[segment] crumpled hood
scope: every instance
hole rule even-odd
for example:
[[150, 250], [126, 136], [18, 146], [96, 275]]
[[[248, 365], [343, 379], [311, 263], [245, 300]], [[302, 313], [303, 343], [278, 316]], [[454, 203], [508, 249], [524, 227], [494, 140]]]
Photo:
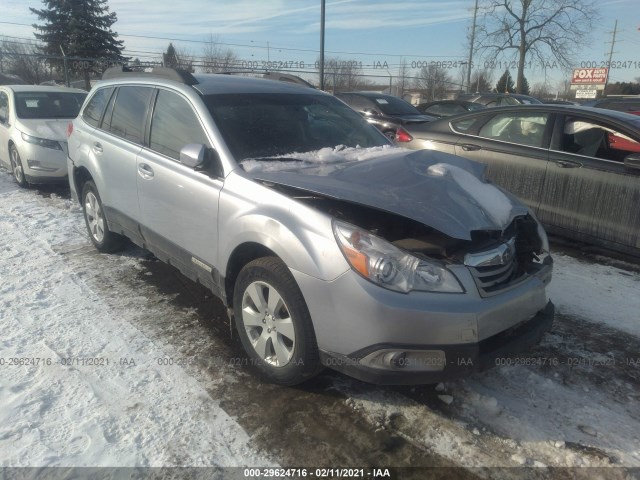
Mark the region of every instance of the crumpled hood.
[[515, 217], [528, 214], [528, 209], [511, 195], [492, 185], [482, 181], [484, 166], [463, 158], [436, 151], [422, 150], [413, 152], [403, 151], [369, 160], [312, 166], [276, 171], [253, 171], [249, 173], [254, 179], [301, 189], [314, 193], [379, 209], [411, 219], [431, 227], [453, 238], [471, 240], [471, 230], [504, 230]]
[[45, 139], [66, 142], [66, 131], [68, 124], [73, 120], [66, 118], [64, 119], [20, 119], [17, 127], [20, 131], [32, 136]]

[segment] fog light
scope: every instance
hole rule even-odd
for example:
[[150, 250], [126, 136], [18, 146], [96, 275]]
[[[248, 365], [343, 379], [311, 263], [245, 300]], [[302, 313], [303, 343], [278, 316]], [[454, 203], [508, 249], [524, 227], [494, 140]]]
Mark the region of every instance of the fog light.
[[438, 350], [398, 350], [387, 349], [374, 352], [361, 359], [360, 364], [371, 368], [387, 370], [399, 370], [417, 372], [442, 371], [446, 365], [446, 356], [444, 351]]

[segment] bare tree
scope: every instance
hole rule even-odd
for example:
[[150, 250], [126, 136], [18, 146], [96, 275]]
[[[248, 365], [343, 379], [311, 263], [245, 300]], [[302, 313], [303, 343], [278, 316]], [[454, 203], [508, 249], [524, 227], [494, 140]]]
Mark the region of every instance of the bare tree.
[[583, 44], [592, 30], [597, 13], [594, 0], [484, 0], [481, 19], [476, 34], [477, 39], [476, 50], [496, 58], [504, 57], [517, 59], [518, 72], [516, 82], [518, 94], [522, 91], [524, 69], [527, 62], [538, 61], [543, 68], [551, 61], [557, 61], [560, 66], [567, 68], [571, 66], [579, 46]]
[[353, 60], [345, 60], [338, 57], [325, 58], [324, 75], [324, 81], [325, 89], [334, 93], [357, 90], [366, 87], [370, 83], [363, 76], [360, 62]]
[[428, 101], [440, 100], [446, 97], [447, 91], [454, 84], [446, 69], [440, 68], [435, 63], [431, 63], [421, 68], [415, 81], [416, 88], [423, 90]]
[[50, 77], [47, 72], [45, 60], [38, 47], [34, 42], [14, 42], [5, 40], [0, 43], [0, 50], [4, 58], [3, 71], [17, 75], [29, 84], [38, 84]]
[[398, 74], [396, 82], [397, 94], [398, 97], [403, 98], [406, 91], [410, 86], [410, 80], [411, 74], [410, 70], [409, 65], [405, 59], [401, 59], [398, 70]]
[[547, 82], [536, 82], [533, 86], [530, 93], [533, 96], [539, 99], [549, 99], [553, 98], [554, 94], [551, 89]]
[[232, 70], [238, 66], [238, 57], [233, 50], [229, 48], [225, 48], [221, 45], [218, 37], [211, 34], [206, 42], [202, 52], [203, 56], [202, 61], [202, 71], [205, 73], [213, 73], [226, 72]]

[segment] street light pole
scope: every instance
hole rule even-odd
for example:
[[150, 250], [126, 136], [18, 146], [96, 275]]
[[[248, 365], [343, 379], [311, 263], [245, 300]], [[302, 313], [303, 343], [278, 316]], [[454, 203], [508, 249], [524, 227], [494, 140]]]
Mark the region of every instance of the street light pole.
[[470, 41], [470, 45], [468, 61], [467, 68], [467, 77], [466, 81], [467, 87], [467, 93], [471, 93], [470, 90], [471, 75], [472, 61], [474, 45], [475, 37], [476, 23], [478, 7], [478, 0], [475, 0], [475, 4], [474, 11], [472, 28]]
[[320, 83], [320, 90], [324, 90], [325, 87], [324, 82], [324, 60], [325, 28], [325, 0], [321, 0], [321, 20], [320, 43], [320, 60], [319, 65]]

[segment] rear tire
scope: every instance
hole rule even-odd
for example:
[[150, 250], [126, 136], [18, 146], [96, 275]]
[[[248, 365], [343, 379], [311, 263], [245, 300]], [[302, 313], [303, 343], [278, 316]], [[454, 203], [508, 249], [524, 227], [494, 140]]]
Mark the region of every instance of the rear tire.
[[270, 381], [282, 385], [296, 385], [317, 374], [321, 369], [317, 344], [311, 318], [302, 294], [287, 266], [278, 257], [264, 257], [251, 262], [242, 269], [236, 281], [234, 293], [234, 314], [236, 326], [243, 346], [248, 355], [250, 363], [264, 377]]
[[123, 237], [109, 230], [102, 203], [96, 187], [94, 181], [88, 181], [83, 185], [82, 192], [82, 204], [85, 221], [90, 238], [97, 250], [103, 253], [111, 253], [122, 249], [125, 241]]

